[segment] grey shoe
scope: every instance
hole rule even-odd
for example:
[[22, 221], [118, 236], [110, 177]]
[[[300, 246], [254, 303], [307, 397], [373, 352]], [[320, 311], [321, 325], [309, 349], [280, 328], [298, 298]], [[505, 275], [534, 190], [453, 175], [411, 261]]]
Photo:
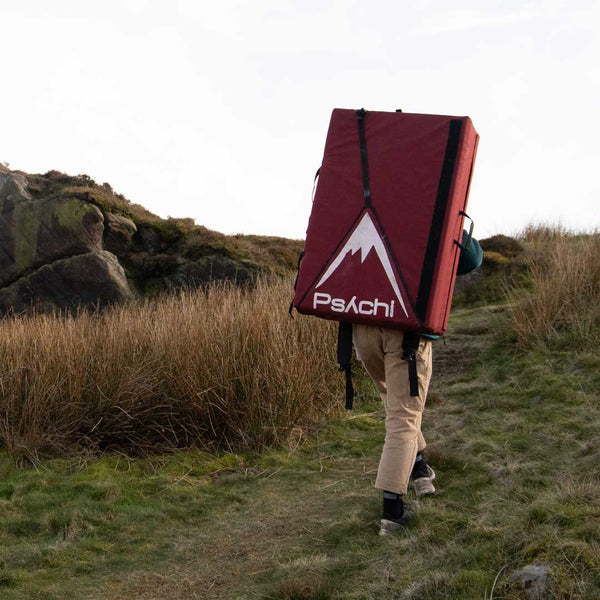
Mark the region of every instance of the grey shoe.
[[433, 482], [436, 476], [434, 470], [427, 464], [427, 469], [428, 475], [426, 476], [417, 478], [413, 480], [413, 486], [417, 497], [421, 497], [427, 495], [435, 493], [435, 488]]
[[408, 502], [404, 504], [404, 512], [401, 518], [392, 520], [390, 519], [381, 519], [380, 526], [379, 535], [384, 536], [393, 534], [403, 530], [406, 525], [411, 521], [417, 512], [418, 506], [416, 502]]

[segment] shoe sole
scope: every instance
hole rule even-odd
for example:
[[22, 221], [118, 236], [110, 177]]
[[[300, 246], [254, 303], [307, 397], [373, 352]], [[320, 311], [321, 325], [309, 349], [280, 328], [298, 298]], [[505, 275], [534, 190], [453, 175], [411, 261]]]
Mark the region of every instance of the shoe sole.
[[435, 488], [433, 482], [436, 476], [434, 470], [428, 466], [429, 476], [427, 477], [423, 477], [413, 480], [413, 487], [418, 498], [426, 495], [430, 495], [435, 493]]

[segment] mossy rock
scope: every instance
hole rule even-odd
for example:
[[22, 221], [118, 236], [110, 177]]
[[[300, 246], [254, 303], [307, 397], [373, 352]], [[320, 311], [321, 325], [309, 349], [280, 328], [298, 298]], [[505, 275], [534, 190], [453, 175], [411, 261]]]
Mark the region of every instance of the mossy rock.
[[127, 252], [131, 246], [133, 236], [137, 231], [137, 227], [133, 221], [121, 215], [116, 215], [112, 213], [105, 213], [105, 220], [104, 239], [103, 241], [105, 249], [119, 256]]
[[129, 276], [137, 282], [143, 284], [143, 280], [148, 279], [153, 279], [170, 276], [184, 261], [181, 257], [173, 254], [151, 254], [147, 252], [135, 252], [123, 258], [123, 263]]
[[76, 311], [81, 307], [103, 307], [126, 300], [132, 297], [123, 269], [114, 255], [104, 251], [99, 251], [62, 259], [41, 267], [31, 274], [21, 278], [11, 285], [0, 289], [0, 314], [9, 312], [22, 313], [34, 309], [39, 312], [50, 312], [56, 310]]
[[63, 199], [57, 198], [38, 201], [29, 201], [17, 203], [11, 210], [0, 213], [0, 247], [4, 250], [0, 256], [0, 285], [5, 285], [41, 266], [70, 256], [102, 250], [102, 240], [104, 229], [104, 220], [99, 208], [76, 199]]
[[495, 255], [499, 255], [510, 258], [516, 258], [523, 254], [525, 250], [524, 246], [517, 240], [505, 235], [499, 234], [479, 241], [480, 244], [485, 254], [494, 253]]
[[240, 284], [245, 284], [252, 281], [257, 272], [252, 270], [229, 258], [219, 255], [204, 256], [196, 261], [186, 263], [180, 266], [169, 278], [174, 287], [200, 287], [212, 281], [231, 281]]

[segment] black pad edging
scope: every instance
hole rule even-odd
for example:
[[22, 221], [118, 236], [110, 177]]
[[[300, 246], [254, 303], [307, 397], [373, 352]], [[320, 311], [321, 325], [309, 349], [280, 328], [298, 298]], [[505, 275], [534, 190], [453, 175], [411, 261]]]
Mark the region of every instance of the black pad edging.
[[438, 189], [424, 261], [416, 304], [416, 312], [421, 321], [425, 319], [439, 247], [449, 196], [459, 145], [462, 127], [462, 121], [458, 119], [451, 119], [445, 155], [440, 178]]

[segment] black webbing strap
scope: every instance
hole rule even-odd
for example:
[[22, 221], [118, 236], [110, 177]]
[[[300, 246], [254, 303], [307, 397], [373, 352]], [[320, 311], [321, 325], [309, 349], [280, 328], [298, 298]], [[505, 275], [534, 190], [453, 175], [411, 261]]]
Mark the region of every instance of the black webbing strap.
[[[299, 275], [300, 264], [305, 253], [304, 250], [300, 253], [298, 260], [296, 277], [293, 288], [295, 293], [296, 292]], [[294, 306], [294, 300], [292, 300], [289, 307], [289, 314], [293, 319], [293, 315], [292, 313]]]
[[346, 395], [345, 408], [350, 411], [353, 406], [354, 391], [352, 383], [351, 365], [352, 353], [352, 323], [343, 321], [339, 321], [337, 352], [337, 358], [339, 365], [339, 370], [345, 372]]
[[417, 369], [417, 364], [416, 355], [420, 341], [420, 336], [418, 332], [405, 332], [403, 338], [403, 352], [402, 359], [408, 361], [408, 369], [410, 392], [410, 397], [415, 397], [419, 395]]
[[[339, 370], [344, 372], [345, 376], [345, 408], [350, 411], [353, 407], [354, 389], [353, 389], [351, 368], [352, 350], [352, 324], [349, 322], [340, 321], [338, 332], [337, 358], [339, 365]], [[367, 152], [364, 121], [365, 109], [356, 110], [356, 115], [358, 124], [364, 195], [365, 205], [371, 206], [370, 184], [369, 177]]]
[[366, 112], [364, 108], [356, 111], [356, 115], [358, 124], [361, 158], [363, 182], [363, 186], [365, 205], [369, 207], [371, 206], [371, 198], [367, 151], [364, 118]]
[[[461, 243], [456, 240], [454, 242], [460, 249], [466, 251], [469, 249], [472, 239], [474, 227], [474, 222], [465, 211], [459, 211], [459, 215], [464, 217], [470, 220], [471, 222], [468, 234], [467, 239], [464, 244]], [[464, 235], [463, 238], [464, 240]]]

